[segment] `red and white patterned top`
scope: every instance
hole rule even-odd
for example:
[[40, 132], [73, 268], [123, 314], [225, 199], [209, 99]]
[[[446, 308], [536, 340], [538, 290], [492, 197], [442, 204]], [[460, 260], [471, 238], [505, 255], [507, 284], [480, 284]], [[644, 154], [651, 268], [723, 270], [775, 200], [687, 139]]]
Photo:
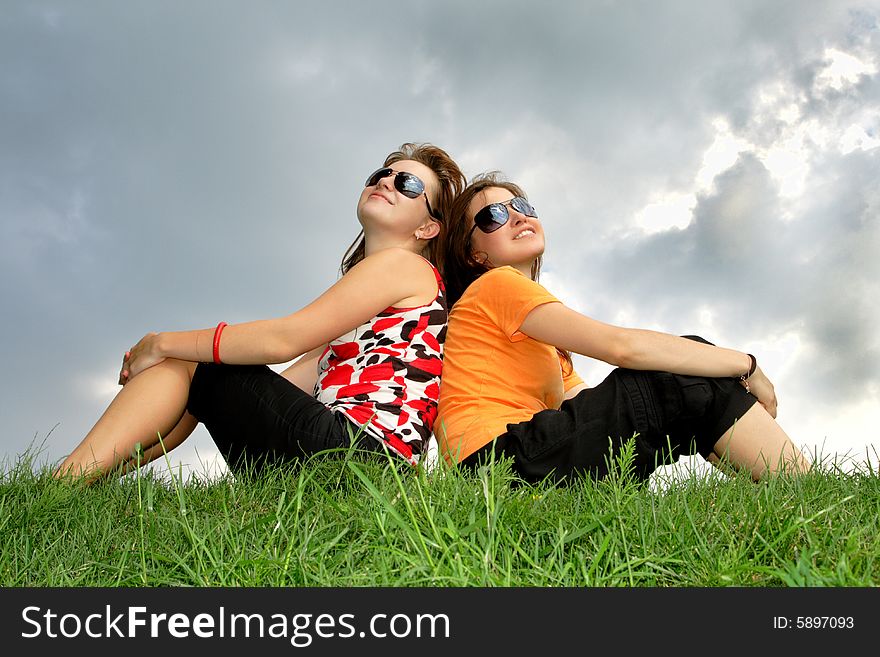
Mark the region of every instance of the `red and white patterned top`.
[[332, 341], [319, 360], [315, 397], [335, 412], [343, 413], [347, 418], [411, 463], [416, 464], [427, 446], [437, 414], [443, 345], [446, 335], [448, 312], [443, 281], [434, 265], [430, 263], [436, 277], [438, 289], [435, 299], [429, 304], [412, 308], [390, 307], [351, 332]]

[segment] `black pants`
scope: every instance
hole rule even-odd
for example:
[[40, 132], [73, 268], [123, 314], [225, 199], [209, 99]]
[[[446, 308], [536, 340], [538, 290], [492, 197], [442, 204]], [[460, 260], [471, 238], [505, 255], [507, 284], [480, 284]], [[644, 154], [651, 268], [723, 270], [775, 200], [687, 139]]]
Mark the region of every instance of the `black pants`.
[[[192, 415], [205, 424], [216, 445], [234, 471], [261, 466], [268, 462], [276, 462], [304, 457], [332, 449], [350, 447], [352, 435], [357, 435], [360, 428], [342, 415], [333, 411], [265, 365], [219, 365], [202, 363], [197, 366], [193, 377], [187, 408]], [[362, 431], [354, 447], [378, 453], [384, 451], [384, 444]]]
[[[705, 457], [711, 453], [716, 442], [756, 401], [735, 378], [712, 378], [678, 375], [665, 372], [640, 371], [617, 368], [597, 386], [582, 391], [572, 399], [562, 403], [560, 409], [540, 411], [527, 421], [507, 425], [507, 432], [463, 461], [465, 466], [473, 466], [486, 460], [493, 450], [499, 455], [512, 457], [514, 470], [527, 481], [539, 481], [548, 477], [557, 481], [568, 480], [573, 476], [591, 476], [598, 479], [608, 474], [609, 458], [616, 456], [625, 442], [635, 436], [635, 476], [644, 481], [659, 466], [675, 462], [679, 456], [698, 453]], [[684, 336], [702, 342], [707, 341], [695, 336]]]

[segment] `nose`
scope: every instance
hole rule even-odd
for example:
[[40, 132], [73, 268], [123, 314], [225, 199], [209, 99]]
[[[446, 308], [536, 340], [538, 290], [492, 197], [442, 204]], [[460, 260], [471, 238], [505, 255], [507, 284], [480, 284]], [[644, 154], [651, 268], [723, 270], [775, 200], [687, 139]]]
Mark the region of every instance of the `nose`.
[[518, 211], [511, 207], [508, 207], [508, 213], [510, 218], [509, 222], [512, 226], [516, 226], [527, 221], [527, 217]]
[[377, 187], [381, 186], [389, 190], [393, 190], [393, 184], [394, 178], [396, 174], [393, 171], [386, 176], [382, 178], [378, 181], [376, 185]]

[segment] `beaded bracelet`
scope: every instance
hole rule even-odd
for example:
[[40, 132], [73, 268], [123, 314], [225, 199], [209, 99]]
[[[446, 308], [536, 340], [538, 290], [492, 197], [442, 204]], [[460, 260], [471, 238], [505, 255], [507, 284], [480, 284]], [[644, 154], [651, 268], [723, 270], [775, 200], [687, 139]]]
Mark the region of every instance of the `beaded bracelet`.
[[751, 392], [750, 391], [750, 387], [748, 382], [750, 378], [756, 370], [757, 366], [756, 357], [751, 354], [747, 354], [750, 359], [750, 367], [748, 372], [743, 374], [739, 377], [741, 382], [744, 384], [747, 393]]

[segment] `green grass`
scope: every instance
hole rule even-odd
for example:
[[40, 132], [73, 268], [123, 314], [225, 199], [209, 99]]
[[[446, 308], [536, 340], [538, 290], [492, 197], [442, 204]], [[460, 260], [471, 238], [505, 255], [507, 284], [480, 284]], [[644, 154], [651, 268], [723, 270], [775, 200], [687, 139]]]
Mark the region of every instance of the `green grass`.
[[416, 586], [560, 586], [691, 587], [876, 586], [880, 581], [880, 476], [867, 471], [848, 473], [820, 467], [801, 477], [779, 476], [755, 485], [746, 477], [708, 476], [666, 481], [662, 487], [637, 486], [626, 475], [626, 457], [605, 482], [583, 480], [569, 486], [523, 485], [504, 462], [469, 473], [442, 466], [426, 473], [349, 454], [344, 458], [315, 458], [300, 465], [267, 469], [260, 474], [206, 483], [140, 472], [89, 487], [56, 481], [25, 457], [0, 475], [0, 583], [4, 586]]

